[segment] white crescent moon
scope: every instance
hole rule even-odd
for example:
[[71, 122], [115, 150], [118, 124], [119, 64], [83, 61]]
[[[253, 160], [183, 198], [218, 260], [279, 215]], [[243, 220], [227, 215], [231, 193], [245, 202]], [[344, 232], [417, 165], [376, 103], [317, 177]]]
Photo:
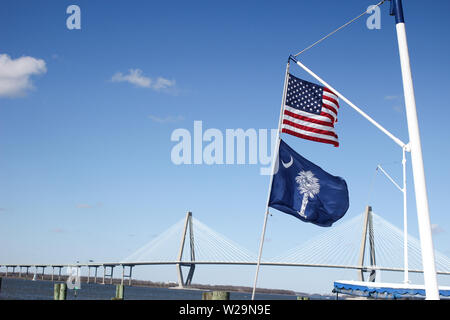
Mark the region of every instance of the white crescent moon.
[[290, 167], [293, 163], [293, 158], [294, 157], [290, 156], [291, 159], [290, 160], [288, 163], [284, 163], [281, 159], [281, 161], [283, 165], [286, 169]]

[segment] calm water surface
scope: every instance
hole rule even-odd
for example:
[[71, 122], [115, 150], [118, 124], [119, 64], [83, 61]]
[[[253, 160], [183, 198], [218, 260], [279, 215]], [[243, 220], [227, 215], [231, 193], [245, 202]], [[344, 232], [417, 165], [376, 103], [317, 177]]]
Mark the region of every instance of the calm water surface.
[[[53, 293], [54, 283], [50, 281], [36, 281], [8, 278], [3, 278], [2, 285], [0, 292], [0, 300], [53, 300]], [[161, 288], [133, 287], [125, 286], [124, 293], [125, 300], [202, 300], [202, 290], [188, 290]], [[67, 290], [67, 300], [109, 300], [115, 296], [115, 285], [86, 283], [82, 283], [80, 291], [78, 289], [75, 297], [74, 290]], [[295, 300], [297, 296], [269, 294], [256, 294], [255, 299], [266, 300]], [[251, 300], [251, 294], [246, 293], [230, 292], [230, 300]]]

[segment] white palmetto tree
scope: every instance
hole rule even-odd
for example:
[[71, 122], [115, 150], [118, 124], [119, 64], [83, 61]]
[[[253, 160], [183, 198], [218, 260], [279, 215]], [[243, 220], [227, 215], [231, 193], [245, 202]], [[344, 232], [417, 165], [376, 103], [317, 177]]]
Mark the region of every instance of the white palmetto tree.
[[311, 171], [301, 171], [296, 178], [296, 182], [298, 183], [298, 190], [303, 196], [302, 204], [301, 209], [298, 213], [302, 217], [306, 218], [305, 212], [307, 204], [308, 204], [309, 198], [313, 199], [320, 191], [319, 179], [315, 177]]

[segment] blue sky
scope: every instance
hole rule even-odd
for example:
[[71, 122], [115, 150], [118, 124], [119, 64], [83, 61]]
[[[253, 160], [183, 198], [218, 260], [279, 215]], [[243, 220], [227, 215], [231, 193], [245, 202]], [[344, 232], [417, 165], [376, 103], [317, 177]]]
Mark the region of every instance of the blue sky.
[[[98, 261], [122, 259], [182, 218], [189, 209], [198, 219], [252, 251], [257, 251], [264, 214], [269, 177], [259, 175], [260, 165], [173, 165], [170, 155], [175, 143], [169, 140], [174, 129], [185, 128], [192, 132], [194, 120], [202, 120], [204, 129], [266, 129], [277, 128], [285, 64], [289, 54], [297, 52], [360, 13], [376, 1], [245, 1], [209, 1], [165, 3], [150, 1], [4, 1], [0, 13], [0, 53], [14, 59], [29, 57], [45, 62], [45, 69], [34, 64], [34, 72], [18, 94], [0, 96], [0, 216], [0, 263], [62, 263], [92, 259]], [[450, 222], [446, 214], [450, 174], [446, 166], [450, 133], [447, 123], [450, 112], [443, 96], [450, 82], [448, 24], [446, 17], [450, 3], [438, 0], [435, 7], [418, 1], [404, 0], [404, 7], [421, 133], [435, 248], [450, 256]], [[403, 141], [408, 139], [394, 18], [388, 16], [389, 3], [382, 5], [381, 30], [369, 30], [363, 18], [299, 57], [304, 63]], [[376, 165], [380, 163], [401, 182], [401, 149], [342, 101], [336, 130], [342, 145], [338, 148], [285, 136], [285, 141], [302, 155], [331, 173], [347, 179], [350, 195], [350, 209], [341, 222], [360, 214], [369, 203], [378, 214], [398, 227], [402, 227], [402, 196], [382, 175], [373, 180]], [[269, 220], [264, 255], [271, 256], [289, 249], [324, 230], [274, 210]], [[292, 284], [288, 278], [279, 279], [281, 272], [261, 281], [262, 286], [287, 287], [305, 291], [325, 290], [308, 281]], [[408, 172], [410, 234], [419, 237], [410, 166]], [[66, 7], [76, 3], [81, 9], [81, 30], [68, 30]], [[127, 81], [130, 70], [141, 70], [140, 76], [153, 82], [138, 84]], [[313, 80], [298, 67], [292, 66], [292, 73], [309, 81]], [[161, 277], [176, 279], [174, 269]], [[244, 282], [252, 284], [253, 268]], [[231, 271], [223, 276], [233, 281]]]

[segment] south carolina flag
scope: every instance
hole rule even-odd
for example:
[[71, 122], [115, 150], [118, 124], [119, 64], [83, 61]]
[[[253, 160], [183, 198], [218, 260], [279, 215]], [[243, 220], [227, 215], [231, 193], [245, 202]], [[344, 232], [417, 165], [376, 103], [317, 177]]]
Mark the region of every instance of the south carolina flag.
[[291, 215], [305, 222], [309, 222], [327, 228], [344, 216], [349, 207], [349, 202], [348, 189], [345, 180], [340, 177], [334, 176], [325, 171], [318, 166], [299, 155], [282, 140], [280, 142], [277, 173], [273, 177], [269, 205], [271, 207]]

